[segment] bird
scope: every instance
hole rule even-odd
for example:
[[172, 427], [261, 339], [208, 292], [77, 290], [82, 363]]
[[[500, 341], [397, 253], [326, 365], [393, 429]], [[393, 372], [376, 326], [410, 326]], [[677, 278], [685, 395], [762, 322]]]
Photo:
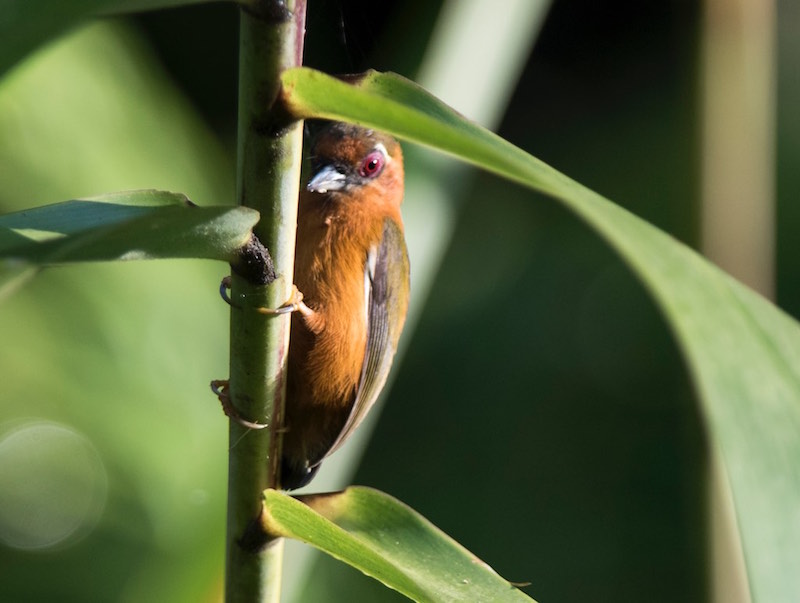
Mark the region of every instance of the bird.
[[383, 388], [395, 354], [408, 309], [410, 286], [410, 270], [401, 211], [404, 189], [403, 155], [399, 142], [385, 133], [350, 124], [331, 122], [319, 131], [310, 149], [311, 176], [299, 195], [294, 282], [303, 299], [298, 311], [292, 314], [288, 357], [286, 398], [279, 480], [280, 488], [291, 491], [310, 483], [325, 458], [340, 447], [364, 419]]

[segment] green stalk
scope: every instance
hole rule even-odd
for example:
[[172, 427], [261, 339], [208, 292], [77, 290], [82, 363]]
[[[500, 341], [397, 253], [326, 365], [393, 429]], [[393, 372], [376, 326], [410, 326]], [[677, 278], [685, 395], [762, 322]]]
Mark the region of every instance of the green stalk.
[[262, 548], [244, 545], [241, 541], [261, 510], [262, 492], [269, 487], [275, 487], [285, 392], [285, 361], [289, 338], [290, 319], [288, 315], [270, 316], [255, 312], [254, 307], [277, 308], [291, 295], [302, 142], [302, 122], [289, 122], [276, 102], [280, 88], [279, 76], [283, 70], [301, 64], [305, 21], [305, 0], [261, 0], [241, 9], [240, 22], [239, 111], [237, 173], [237, 203], [259, 210], [262, 216], [254, 232], [271, 256], [274, 270], [256, 270], [257, 274], [232, 274], [230, 340], [230, 401], [244, 419], [269, 425], [267, 429], [251, 430], [232, 420], [230, 430], [225, 602], [278, 602], [280, 597], [283, 544], [280, 539]]

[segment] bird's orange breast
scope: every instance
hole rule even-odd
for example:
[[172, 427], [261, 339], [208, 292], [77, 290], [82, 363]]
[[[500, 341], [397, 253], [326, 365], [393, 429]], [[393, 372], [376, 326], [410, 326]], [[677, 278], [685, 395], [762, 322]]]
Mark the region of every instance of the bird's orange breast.
[[351, 434], [375, 401], [385, 381], [405, 315], [408, 286], [408, 267], [400, 211], [403, 194], [402, 152], [396, 140], [371, 130], [334, 122], [321, 132], [310, 151], [313, 174], [300, 196], [294, 281], [307, 308], [292, 315], [281, 470], [281, 486], [292, 489], [302, 486], [312, 478], [322, 460]]
[[[320, 449], [330, 445], [348, 416], [362, 372], [367, 338], [367, 316], [365, 286], [365, 265], [370, 248], [378, 243], [381, 237], [384, 215], [369, 217], [358, 211], [341, 212], [333, 205], [315, 201], [301, 204], [297, 235], [298, 243], [295, 265], [295, 283], [304, 296], [304, 302], [314, 313], [309, 316], [294, 314], [289, 352], [285, 448], [291, 449], [297, 445], [308, 446], [318, 442]], [[313, 450], [303, 450], [306, 455], [314, 456]]]

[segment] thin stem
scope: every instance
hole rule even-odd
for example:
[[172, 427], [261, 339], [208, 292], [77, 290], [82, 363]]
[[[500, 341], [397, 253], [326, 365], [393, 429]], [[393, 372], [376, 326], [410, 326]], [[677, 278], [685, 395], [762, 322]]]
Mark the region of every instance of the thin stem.
[[262, 550], [254, 550], [240, 544], [247, 528], [259, 516], [264, 489], [275, 486], [285, 391], [284, 373], [290, 322], [289, 316], [267, 316], [250, 308], [280, 306], [291, 294], [303, 124], [287, 122], [276, 101], [280, 87], [279, 76], [283, 70], [301, 64], [305, 17], [305, 0], [263, 0], [240, 10], [240, 65], [237, 188], [238, 203], [261, 211], [261, 219], [254, 232], [269, 252], [275, 269], [265, 286], [249, 279], [233, 273], [231, 295], [236, 304], [231, 311], [230, 340], [230, 398], [238, 413], [248, 420], [269, 424], [269, 429], [249, 430], [235, 421], [230, 422], [229, 476], [225, 599], [227, 603], [279, 601], [283, 545], [281, 541], [272, 542]]

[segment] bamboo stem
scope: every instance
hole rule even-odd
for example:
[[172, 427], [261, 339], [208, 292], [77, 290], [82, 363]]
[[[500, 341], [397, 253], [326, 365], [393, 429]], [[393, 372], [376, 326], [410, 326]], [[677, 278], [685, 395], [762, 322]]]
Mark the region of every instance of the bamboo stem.
[[251, 309], [260, 306], [274, 308], [286, 301], [291, 294], [302, 143], [302, 123], [287, 122], [276, 102], [280, 88], [279, 75], [283, 70], [301, 64], [305, 21], [305, 1], [262, 0], [241, 9], [240, 23], [239, 110], [237, 162], [237, 203], [259, 210], [262, 218], [254, 231], [272, 258], [275, 274], [263, 273], [265, 283], [254, 282], [252, 275], [243, 276], [233, 273], [231, 295], [233, 302], [230, 327], [230, 401], [243, 418], [268, 425], [268, 429], [250, 430], [235, 421], [230, 421], [230, 433], [225, 600], [229, 603], [279, 601], [280, 595], [283, 543], [275, 540], [260, 551], [242, 546], [241, 541], [248, 527], [260, 514], [263, 490], [275, 486], [285, 391], [285, 363], [290, 323], [288, 315], [266, 316]]

